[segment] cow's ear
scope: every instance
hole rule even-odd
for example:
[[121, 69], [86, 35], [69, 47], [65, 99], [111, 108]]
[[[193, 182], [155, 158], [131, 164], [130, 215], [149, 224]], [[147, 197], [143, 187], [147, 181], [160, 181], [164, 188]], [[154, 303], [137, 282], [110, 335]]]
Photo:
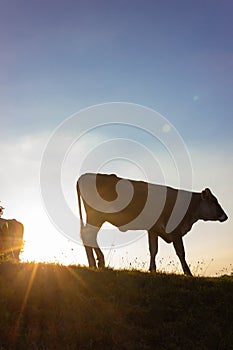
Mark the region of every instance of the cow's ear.
[[206, 197], [205, 191], [204, 189], [201, 193], [201, 198], [203, 201]]
[[211, 197], [211, 192], [209, 188], [206, 188], [206, 189], [202, 191], [201, 196], [201, 197], [203, 200]]

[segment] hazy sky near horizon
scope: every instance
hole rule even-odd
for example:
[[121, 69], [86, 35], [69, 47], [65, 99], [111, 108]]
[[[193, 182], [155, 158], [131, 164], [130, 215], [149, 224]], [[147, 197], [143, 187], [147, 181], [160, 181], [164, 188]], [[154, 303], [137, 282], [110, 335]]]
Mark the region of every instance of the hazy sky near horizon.
[[[194, 189], [199, 190], [208, 186], [212, 188], [229, 216], [229, 221], [222, 225], [200, 224], [186, 241], [191, 260], [217, 258], [215, 270], [230, 264], [233, 260], [231, 215], [232, 211], [233, 133], [233, 43], [232, 39], [233, 25], [233, 3], [229, 1], [204, 0], [150, 1], [94, 1], [54, 0], [48, 1], [0, 0], [0, 94], [1, 148], [0, 199], [6, 207], [6, 216], [14, 216], [24, 221], [28, 239], [33, 241], [32, 230], [39, 217], [43, 216], [44, 228], [39, 230], [51, 230], [42, 207], [39, 188], [40, 161], [48, 138], [55, 128], [69, 116], [81, 109], [92, 105], [114, 101], [121, 101], [139, 104], [156, 110], [168, 119], [180, 133], [191, 155], [194, 173]], [[143, 257], [148, 247], [136, 247], [135, 251]], [[206, 244], [210, 245], [210, 252], [206, 252]], [[205, 241], [201, 234], [207, 232]], [[213, 230], [214, 240], [210, 237]], [[163, 250], [163, 254], [171, 255]]]

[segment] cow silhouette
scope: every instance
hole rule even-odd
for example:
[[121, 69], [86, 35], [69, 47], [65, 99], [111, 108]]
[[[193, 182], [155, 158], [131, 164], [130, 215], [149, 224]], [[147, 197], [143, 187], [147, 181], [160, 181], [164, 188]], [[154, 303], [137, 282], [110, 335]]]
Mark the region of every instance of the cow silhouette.
[[[175, 189], [171, 187], [144, 182], [120, 178], [113, 174], [98, 174], [88, 173], [81, 176], [77, 183], [77, 190], [81, 228], [81, 237], [86, 251], [88, 262], [90, 267], [96, 267], [96, 261], [98, 267], [105, 267], [104, 255], [97, 243], [97, 234], [104, 222], [108, 222], [117, 227], [124, 232], [128, 230], [147, 230], [148, 234], [150, 257], [150, 271], [156, 271], [155, 259], [158, 249], [158, 236], [168, 243], [173, 243], [177, 255], [181, 263], [183, 270], [186, 275], [192, 275], [188, 265], [185, 259], [185, 252], [183, 242], [183, 236], [190, 231], [194, 223], [200, 220], [218, 221], [223, 222], [227, 220], [227, 216], [219, 204], [217, 199], [207, 187], [201, 193]], [[86, 223], [84, 224], [82, 212], [81, 202], [82, 200], [86, 213]], [[95, 252], [97, 259], [95, 259], [94, 252]]]
[[23, 240], [24, 228], [23, 224], [19, 222], [14, 219], [6, 219], [0, 218], [0, 256], [4, 258], [19, 260], [19, 256], [22, 248], [23, 246]]

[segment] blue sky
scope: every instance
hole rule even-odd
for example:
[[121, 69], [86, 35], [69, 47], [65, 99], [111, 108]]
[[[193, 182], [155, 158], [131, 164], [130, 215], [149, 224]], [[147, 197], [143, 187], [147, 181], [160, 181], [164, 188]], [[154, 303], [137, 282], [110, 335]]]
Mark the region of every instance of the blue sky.
[[[232, 60], [232, 3], [228, 1], [211, 1], [121, 1], [117, 2], [109, 1], [1, 1], [0, 29], [2, 34], [1, 47], [1, 89], [2, 105], [6, 127], [13, 129], [15, 122], [21, 124], [18, 130], [31, 128], [39, 130], [47, 126], [52, 127], [69, 115], [81, 108], [101, 102], [124, 101], [138, 103], [154, 108], [170, 119], [190, 137], [197, 135], [202, 139], [213, 137], [212, 133], [217, 131], [222, 138], [230, 137], [229, 124], [232, 128], [232, 104], [231, 92], [233, 71]], [[208, 125], [208, 131], [204, 130], [203, 125]], [[188, 128], [184, 126], [188, 118]], [[188, 131], [191, 122], [192, 132]]]
[[[21, 197], [28, 185], [30, 191], [27, 204], [34, 200], [36, 206], [40, 200], [37, 191], [41, 156], [49, 134], [66, 118], [81, 109], [96, 104], [113, 101], [122, 101], [140, 104], [154, 109], [166, 117], [178, 130], [185, 142], [191, 154], [194, 168], [194, 186], [197, 191], [210, 184], [222, 199], [223, 205], [230, 217], [231, 201], [233, 106], [233, 58], [232, 23], [233, 5], [231, 1], [200, 0], [196, 1], [62, 1], [10, 1], [2, 0], [0, 5], [0, 99], [1, 137], [1, 164], [5, 164], [1, 174], [1, 185], [2, 199], [8, 208], [8, 215], [18, 216], [22, 215], [22, 220], [26, 220], [25, 214], [21, 214], [20, 199], [15, 199], [14, 194], [16, 189]], [[231, 224], [230, 219], [221, 230], [226, 232], [226, 246], [233, 242], [230, 236]], [[219, 266], [224, 264], [224, 251]], [[227, 263], [231, 260], [233, 253], [229, 253]]]

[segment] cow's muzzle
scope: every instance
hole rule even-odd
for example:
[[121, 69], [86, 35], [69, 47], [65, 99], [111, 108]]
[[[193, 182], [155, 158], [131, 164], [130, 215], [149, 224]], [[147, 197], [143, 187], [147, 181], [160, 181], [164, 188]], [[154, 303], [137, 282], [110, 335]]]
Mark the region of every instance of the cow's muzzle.
[[224, 213], [221, 217], [220, 216], [218, 220], [221, 222], [223, 222], [227, 220], [228, 218], [226, 214]]

